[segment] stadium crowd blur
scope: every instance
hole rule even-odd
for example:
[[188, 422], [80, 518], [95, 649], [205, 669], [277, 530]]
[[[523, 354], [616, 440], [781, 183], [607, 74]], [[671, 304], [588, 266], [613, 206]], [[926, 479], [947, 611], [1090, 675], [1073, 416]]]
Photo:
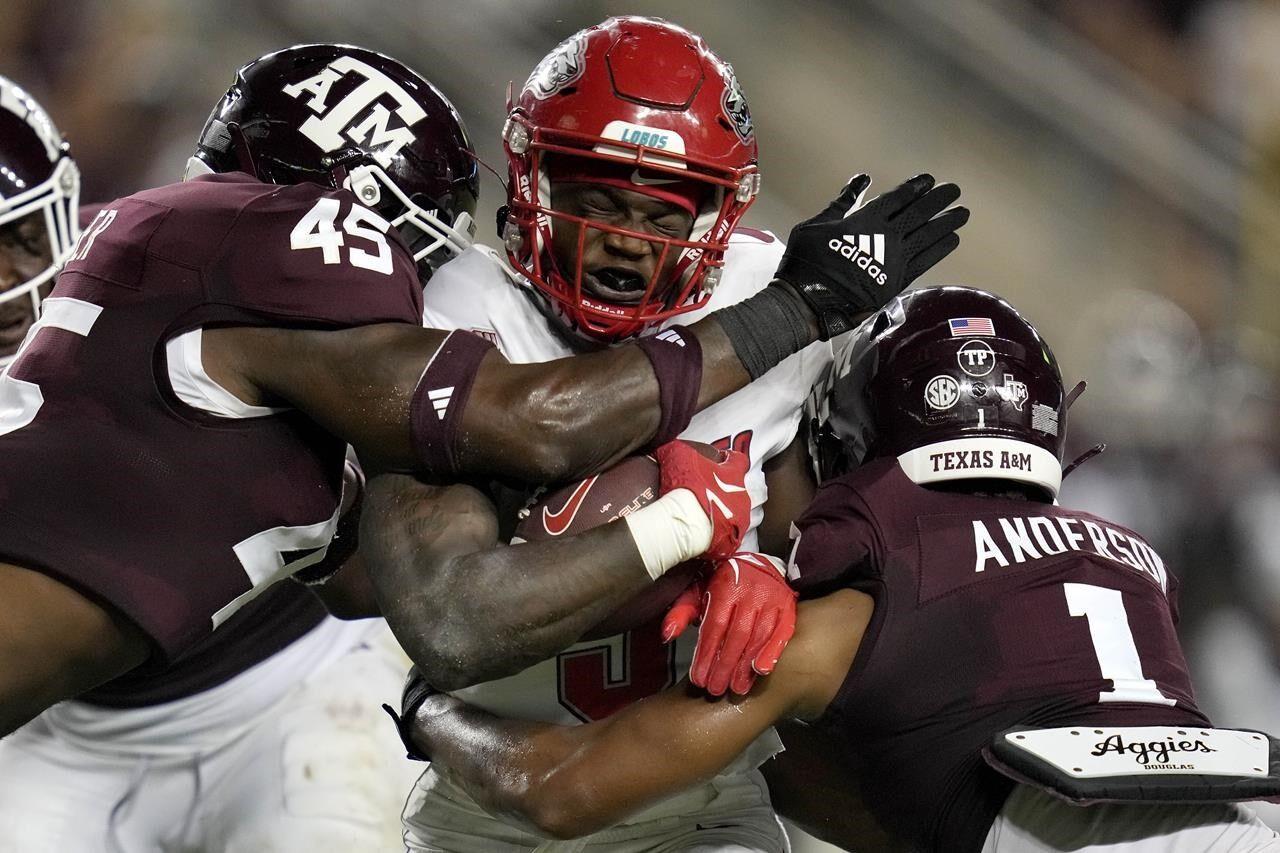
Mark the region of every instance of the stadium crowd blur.
[[[483, 160], [505, 175], [498, 142], [508, 80], [517, 82], [557, 40], [612, 13], [663, 16], [698, 32], [736, 67], [757, 123], [764, 188], [747, 224], [784, 231], [851, 169], [868, 171], [883, 189], [926, 168], [959, 183], [974, 214], [960, 250], [925, 283], [961, 282], [1005, 294], [1043, 330], [1061, 357], [1066, 381], [1090, 380], [1071, 416], [1072, 452], [1105, 440], [1109, 449], [1068, 478], [1062, 502], [1096, 511], [1143, 531], [1183, 579], [1182, 628], [1204, 707], [1219, 724], [1280, 729], [1280, 298], [1280, 2], [1272, 0], [743, 0], [635, 2], [362, 0], [231, 0], [198, 4], [172, 0], [8, 0], [0, 20], [0, 71], [30, 88], [68, 135], [84, 175], [84, 200], [98, 201], [176, 179], [205, 116], [237, 65], [267, 50], [304, 41], [347, 41], [391, 53], [434, 80], [461, 109]], [[487, 175], [477, 238], [497, 243], [489, 223], [501, 191]], [[1262, 815], [1280, 827], [1280, 808]]]

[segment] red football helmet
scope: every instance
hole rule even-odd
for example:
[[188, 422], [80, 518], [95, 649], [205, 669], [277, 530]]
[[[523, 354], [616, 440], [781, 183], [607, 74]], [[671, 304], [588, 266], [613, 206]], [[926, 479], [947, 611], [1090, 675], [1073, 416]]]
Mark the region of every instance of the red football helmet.
[[[810, 451], [823, 481], [875, 457], [894, 456], [914, 482], [926, 483], [975, 478], [1009, 480], [1033, 486], [1053, 500], [1059, 491], [1070, 395], [1065, 394], [1057, 361], [1041, 335], [1017, 310], [996, 295], [964, 286], [922, 288], [901, 295], [849, 336], [840, 348], [829, 380], [815, 389], [809, 401]], [[948, 464], [961, 456], [966, 464]]]
[[[731, 67], [713, 53], [699, 36], [659, 19], [618, 16], [568, 37], [539, 63], [510, 107], [502, 139], [509, 163], [508, 206], [502, 235], [511, 263], [543, 293], [569, 329], [596, 341], [615, 342], [706, 303], [717, 282], [730, 233], [758, 193], [757, 148], [750, 112]], [[665, 199], [661, 184], [697, 188], [693, 227], [687, 240], [631, 230], [551, 210], [547, 155], [558, 169], [585, 175], [613, 174], [612, 184]], [[584, 294], [581, 253], [589, 228], [651, 243], [660, 258], [638, 301], [621, 304]], [[570, 270], [550, 250], [554, 227], [579, 228], [577, 261]], [[674, 252], [678, 258], [672, 270], [666, 262]]]

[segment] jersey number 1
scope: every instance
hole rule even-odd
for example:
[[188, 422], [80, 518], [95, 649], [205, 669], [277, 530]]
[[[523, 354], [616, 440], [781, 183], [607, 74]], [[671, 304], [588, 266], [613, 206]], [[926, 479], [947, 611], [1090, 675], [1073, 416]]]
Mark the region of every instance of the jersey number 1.
[[1140, 659], [1120, 591], [1088, 584], [1064, 583], [1064, 590], [1070, 615], [1086, 617], [1093, 646], [1103, 678], [1113, 681], [1113, 689], [1099, 692], [1099, 702], [1136, 702], [1174, 706], [1176, 700], [1163, 696], [1154, 681], [1143, 675]]

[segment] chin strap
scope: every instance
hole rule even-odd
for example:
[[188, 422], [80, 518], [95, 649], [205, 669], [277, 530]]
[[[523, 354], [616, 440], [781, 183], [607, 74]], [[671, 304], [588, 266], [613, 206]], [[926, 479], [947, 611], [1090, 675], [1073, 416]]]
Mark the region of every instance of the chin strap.
[[1083, 393], [1086, 389], [1087, 385], [1086, 381], [1080, 380], [1066, 396], [1064, 400], [1064, 409], [1068, 410], [1072, 405]]
[[1107, 445], [1104, 443], [1099, 443], [1082, 454], [1067, 466], [1063, 469], [1062, 478], [1064, 479], [1073, 471], [1085, 462], [1100, 454], [1105, 450]]
[[[1063, 469], [1062, 478], [1064, 479], [1079, 466], [1102, 453], [1106, 448], [1106, 443], [1099, 443], [1082, 454]], [[1064, 410], [1069, 410], [1072, 405], [1083, 393], [1086, 389], [1087, 385], [1086, 381], [1080, 380], [1064, 398]]]
[[232, 122], [227, 125], [228, 135], [240, 169], [262, 181], [262, 176], [258, 174], [251, 148], [239, 123]]

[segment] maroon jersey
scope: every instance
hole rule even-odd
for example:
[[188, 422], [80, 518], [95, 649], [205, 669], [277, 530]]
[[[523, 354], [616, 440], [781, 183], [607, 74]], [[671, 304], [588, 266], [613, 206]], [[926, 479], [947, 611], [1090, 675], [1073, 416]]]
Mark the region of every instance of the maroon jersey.
[[1208, 721], [1195, 706], [1189, 675], [1176, 635], [1176, 581], [1150, 546], [1133, 532], [1090, 515], [1048, 504], [933, 490], [911, 483], [894, 459], [882, 459], [824, 485], [798, 524], [800, 536], [793, 562], [796, 586], [806, 597], [849, 586], [874, 596], [875, 611], [849, 675], [819, 725], [833, 736], [861, 785], [866, 803], [886, 826], [927, 850], [962, 853], [979, 849], [1012, 784], [985, 765], [979, 751], [998, 733], [1017, 724], [1206, 725]]
[[134, 195], [104, 207], [88, 226], [11, 368], [0, 380], [0, 559], [48, 574], [123, 612], [151, 637], [166, 662], [189, 650], [270, 584], [322, 558], [336, 522], [345, 444], [289, 409], [237, 418], [215, 416], [181, 403], [169, 385], [165, 342], [184, 331], [214, 324], [337, 328], [384, 322], [420, 323], [421, 293], [414, 265], [399, 237], [349, 193], [311, 185], [273, 186], [236, 174], [211, 176]]

